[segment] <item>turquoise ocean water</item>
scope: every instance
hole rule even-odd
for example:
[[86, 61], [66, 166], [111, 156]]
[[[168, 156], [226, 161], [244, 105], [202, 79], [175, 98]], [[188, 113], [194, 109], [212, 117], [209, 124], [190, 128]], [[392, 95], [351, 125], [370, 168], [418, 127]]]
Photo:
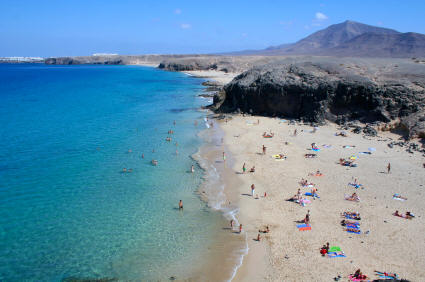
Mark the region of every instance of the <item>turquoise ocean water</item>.
[[[196, 133], [205, 128], [202, 113], [197, 109], [207, 101], [195, 96], [201, 91], [200, 80], [180, 73], [166, 72], [151, 68], [136, 66], [61, 66], [0, 64], [0, 281], [59, 281], [65, 278], [117, 278], [123, 280], [165, 280], [172, 276], [179, 278], [190, 277], [192, 271], [203, 264], [202, 255], [213, 241], [214, 234], [221, 229], [223, 219], [220, 214], [209, 209], [199, 198], [196, 191], [201, 182], [202, 171], [197, 166], [194, 174], [188, 172], [192, 164], [197, 165], [190, 157], [202, 144]], [[182, 213], [176, 209], [180, 198], [186, 207]], [[174, 130], [171, 143], [165, 141], [169, 129]], [[159, 164], [156, 168], [150, 164], [151, 159], [159, 160]], [[122, 173], [123, 168], [132, 169], [131, 173]]]

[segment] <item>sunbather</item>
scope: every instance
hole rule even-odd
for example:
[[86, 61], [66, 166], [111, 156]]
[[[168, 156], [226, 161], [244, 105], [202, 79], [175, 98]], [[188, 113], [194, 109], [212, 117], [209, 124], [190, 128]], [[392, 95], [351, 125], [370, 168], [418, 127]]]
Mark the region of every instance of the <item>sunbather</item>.
[[253, 166], [250, 170], [251, 173], [254, 173], [255, 171], [255, 166]]
[[407, 200], [407, 198], [406, 197], [402, 197], [402, 196], [398, 194], [394, 194], [393, 197], [394, 198], [405, 200]]
[[356, 212], [344, 212], [343, 215], [344, 216], [350, 219], [361, 220], [360, 214]]
[[346, 200], [351, 201], [359, 202], [360, 200], [360, 199], [356, 193], [354, 193], [350, 196], [346, 195], [345, 198]]
[[314, 158], [318, 155], [315, 154], [305, 154], [305, 158]]
[[358, 226], [361, 225], [357, 222], [346, 220], [342, 220], [341, 223], [342, 226]]

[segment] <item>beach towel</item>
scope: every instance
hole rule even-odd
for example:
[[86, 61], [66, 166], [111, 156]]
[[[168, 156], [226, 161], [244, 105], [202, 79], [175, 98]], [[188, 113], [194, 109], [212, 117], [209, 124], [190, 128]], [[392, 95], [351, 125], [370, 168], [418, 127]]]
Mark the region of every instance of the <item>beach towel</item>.
[[282, 161], [286, 159], [286, 156], [285, 156], [282, 158], [280, 158], [280, 155], [276, 154], [277, 155], [272, 155], [273, 158], [277, 161]]
[[359, 229], [360, 228], [360, 224], [357, 224], [349, 223], [345, 225], [346, 227], [355, 229]]
[[356, 189], [362, 187], [360, 186], [364, 186], [361, 184], [350, 183], [347, 185], [355, 187]]
[[306, 231], [311, 230], [311, 226], [307, 224], [301, 224], [297, 225], [298, 230], [301, 231]]
[[320, 151], [320, 149], [318, 148], [312, 148], [313, 151]]
[[355, 155], [351, 155], [350, 158], [352, 160], [356, 160], [358, 157]]
[[346, 145], [342, 147], [345, 148], [349, 149], [354, 148], [354, 146]]
[[310, 196], [312, 196], [317, 198], [321, 198], [316, 194], [313, 195], [311, 192], [307, 192], [303, 195]]
[[331, 148], [333, 146], [331, 145], [324, 144], [323, 147], [326, 148]]
[[395, 197], [393, 196], [394, 201], [395, 200], [404, 201], [406, 200], [401, 198]]
[[369, 152], [359, 152], [359, 154], [365, 154], [370, 155], [373, 153]]
[[386, 272], [375, 271], [375, 274], [379, 276], [379, 278], [384, 279], [390, 280], [394, 280], [399, 279], [398, 275], [395, 273], [384, 273]]
[[332, 246], [329, 248], [329, 252], [341, 252], [342, 251], [340, 247], [338, 246]]
[[367, 149], [372, 152], [377, 150], [375, 149], [377, 148], [370, 147]]
[[339, 257], [346, 257], [345, 253], [341, 251], [336, 251], [338, 252], [328, 252], [328, 257], [332, 258]]

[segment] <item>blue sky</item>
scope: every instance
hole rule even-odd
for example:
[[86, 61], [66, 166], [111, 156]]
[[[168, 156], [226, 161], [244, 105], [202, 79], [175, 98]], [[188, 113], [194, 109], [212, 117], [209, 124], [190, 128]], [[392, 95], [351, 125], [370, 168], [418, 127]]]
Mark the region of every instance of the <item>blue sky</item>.
[[86, 55], [103, 52], [125, 54], [172, 53], [205, 53], [265, 48], [271, 45], [294, 42], [316, 31], [333, 24], [342, 22], [348, 19], [368, 24], [392, 28], [402, 32], [412, 31], [425, 34], [425, 0], [403, 0], [364, 1], [360, 0], [318, 1], [277, 0], [245, 1], [228, 0], [224, 1], [173, 1], [159, 0], [155, 1], [61, 0], [37, 0], [32, 1], [18, 0], [0, 0], [0, 56], [67, 56]]

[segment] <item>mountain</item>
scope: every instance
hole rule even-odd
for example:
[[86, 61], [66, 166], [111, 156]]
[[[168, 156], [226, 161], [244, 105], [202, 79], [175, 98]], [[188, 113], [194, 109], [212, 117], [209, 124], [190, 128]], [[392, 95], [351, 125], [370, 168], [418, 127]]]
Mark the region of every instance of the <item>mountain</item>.
[[388, 34], [366, 33], [358, 36], [335, 47], [323, 51], [322, 54], [328, 55], [341, 56], [348, 54], [352, 56], [373, 57], [421, 57], [425, 56], [425, 35], [417, 33], [409, 32], [408, 33]]
[[239, 54], [266, 55], [324, 55], [347, 56], [386, 57], [402, 57], [425, 56], [425, 35], [417, 33], [401, 33], [392, 29], [378, 27], [347, 20], [342, 23], [332, 25], [292, 44], [284, 44], [267, 48], [262, 50], [252, 51], [244, 51]]

